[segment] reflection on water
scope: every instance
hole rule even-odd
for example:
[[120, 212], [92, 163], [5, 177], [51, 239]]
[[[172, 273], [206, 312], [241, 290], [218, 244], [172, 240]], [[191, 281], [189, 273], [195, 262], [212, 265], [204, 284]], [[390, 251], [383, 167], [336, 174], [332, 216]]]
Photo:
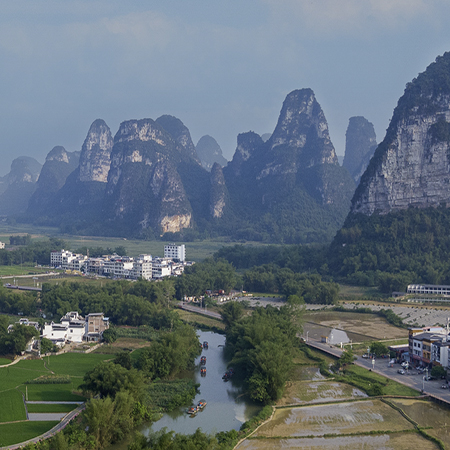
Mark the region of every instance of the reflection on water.
[[241, 388], [234, 385], [233, 381], [225, 382], [221, 379], [227, 368], [223, 353], [225, 341], [225, 337], [216, 333], [198, 331], [200, 342], [208, 341], [210, 348], [202, 350], [202, 355], [206, 357], [206, 377], [200, 377], [200, 356], [196, 359], [195, 382], [200, 384], [199, 393], [194, 400], [195, 404], [201, 399], [207, 400], [207, 405], [204, 410], [192, 417], [186, 414], [186, 406], [165, 415], [158, 421], [140, 431], [146, 435], [151, 431], [157, 431], [165, 427], [178, 433], [192, 434], [197, 428], [201, 428], [203, 432], [212, 433], [234, 429], [238, 430], [244, 422], [259, 412], [260, 407], [251, 404], [243, 398]]

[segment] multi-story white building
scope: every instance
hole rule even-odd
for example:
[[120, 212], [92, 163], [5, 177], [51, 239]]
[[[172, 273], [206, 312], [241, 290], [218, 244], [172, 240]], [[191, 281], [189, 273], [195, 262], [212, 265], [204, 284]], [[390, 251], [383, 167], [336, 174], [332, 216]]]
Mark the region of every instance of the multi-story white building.
[[445, 295], [450, 295], [450, 285], [426, 285], [414, 284], [410, 284], [407, 288], [407, 294], [422, 294]]
[[151, 260], [139, 259], [133, 262], [133, 267], [130, 273], [130, 278], [137, 279], [141, 278], [147, 280], [151, 280], [153, 276], [152, 273], [153, 264]]
[[168, 244], [164, 246], [164, 258], [168, 258], [174, 260], [174, 261], [183, 262], [185, 261], [185, 245]]
[[60, 267], [63, 269], [68, 269], [70, 264], [75, 260], [84, 257], [80, 254], [75, 254], [69, 251], [63, 249], [59, 251], [52, 251], [50, 257], [50, 265], [54, 267]]
[[116, 255], [92, 258], [79, 254], [74, 254], [65, 250], [51, 252], [51, 265], [63, 269], [83, 272], [87, 274], [103, 275], [111, 277], [137, 279], [142, 278], [146, 280], [159, 279], [173, 275], [181, 275], [186, 265], [193, 264], [184, 261], [185, 255], [184, 245], [178, 246], [173, 245], [165, 246], [165, 254], [175, 255], [171, 257], [158, 258], [154, 261], [151, 255], [143, 254], [136, 258]]
[[164, 258], [165, 259], [157, 259], [153, 261], [152, 268], [152, 278], [157, 280], [166, 277], [170, 276], [172, 274], [171, 270], [171, 266], [168, 259]]
[[79, 315], [75, 310], [62, 317], [60, 323], [51, 322], [50, 324], [46, 323], [41, 336], [50, 340], [55, 344], [61, 347], [69, 342], [80, 343], [84, 341], [96, 341], [100, 340], [102, 334], [105, 329], [109, 328], [109, 319], [104, 317], [104, 313], [93, 313], [86, 316], [86, 319]]

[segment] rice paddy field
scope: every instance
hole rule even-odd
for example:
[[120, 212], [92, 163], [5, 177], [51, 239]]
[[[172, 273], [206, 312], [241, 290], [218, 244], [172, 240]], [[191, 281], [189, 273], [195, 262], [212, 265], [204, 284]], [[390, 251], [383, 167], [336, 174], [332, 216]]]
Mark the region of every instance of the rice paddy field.
[[18, 422], [14, 423], [0, 424], [0, 446], [12, 445], [18, 442], [22, 442], [42, 434], [54, 427], [59, 422], [51, 421], [38, 422], [28, 421], [23, 422]]
[[324, 438], [325, 437], [318, 437], [298, 439], [294, 438], [283, 438], [259, 440], [255, 439], [245, 441], [236, 448], [240, 450], [270, 450], [274, 449], [293, 450], [345, 450], [349, 449], [356, 450], [408, 450], [413, 449], [430, 450], [434, 450], [438, 449], [437, 445], [429, 441], [415, 433], [399, 433], [397, 434], [387, 434], [364, 436], [348, 436]]
[[[52, 428], [57, 422], [52, 421], [32, 422], [26, 420], [26, 412], [24, 400], [31, 401], [50, 401], [57, 402], [74, 401], [81, 402], [85, 400], [78, 389], [86, 372], [92, 369], [100, 362], [111, 358], [111, 355], [99, 354], [67, 353], [59, 355], [32, 360], [23, 360], [13, 365], [0, 367], [0, 446], [21, 442], [39, 435]], [[31, 404], [27, 403], [28, 413], [65, 413], [74, 409], [77, 405], [55, 404]], [[57, 375], [70, 375], [70, 383], [64, 384], [42, 384], [26, 383], [45, 375], [49, 375], [53, 373]]]

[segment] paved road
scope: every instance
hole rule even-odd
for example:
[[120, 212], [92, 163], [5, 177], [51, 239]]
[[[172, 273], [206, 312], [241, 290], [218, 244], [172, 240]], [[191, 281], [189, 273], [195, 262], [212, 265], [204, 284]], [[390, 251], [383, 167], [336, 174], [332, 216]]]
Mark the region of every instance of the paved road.
[[[423, 375], [418, 374], [416, 370], [409, 370], [409, 375], [402, 375], [397, 373], [397, 370], [402, 367], [398, 364], [394, 364], [393, 367], [388, 367], [388, 359], [376, 359], [374, 365], [370, 359], [365, 359], [361, 357], [357, 357], [354, 364], [369, 369], [387, 378], [392, 379], [402, 384], [413, 388], [420, 391], [424, 388], [424, 393], [450, 404], [450, 390], [446, 389], [440, 389], [443, 383], [442, 380], [424, 381], [423, 379]], [[310, 340], [306, 343], [311, 346], [337, 357], [341, 355], [343, 350], [339, 348], [318, 342]]]
[[200, 307], [190, 305], [183, 302], [179, 302], [179, 305], [181, 309], [199, 314], [205, 315], [216, 319], [222, 320], [222, 318], [221, 314], [211, 311], [209, 311]]

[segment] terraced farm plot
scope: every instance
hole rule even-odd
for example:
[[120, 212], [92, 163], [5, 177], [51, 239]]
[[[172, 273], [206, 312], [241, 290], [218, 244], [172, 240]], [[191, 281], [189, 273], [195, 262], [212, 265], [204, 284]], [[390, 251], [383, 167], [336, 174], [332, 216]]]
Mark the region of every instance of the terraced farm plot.
[[449, 428], [450, 422], [450, 410], [435, 403], [425, 401], [409, 399], [397, 399], [389, 401], [399, 407], [413, 420], [423, 427], [432, 427], [427, 433], [443, 441], [447, 449], [450, 448], [450, 432]]
[[59, 403], [51, 404], [32, 404], [28, 403], [27, 408], [29, 413], [68, 413], [74, 409], [79, 405], [73, 404], [57, 404]]
[[7, 424], [0, 424], [0, 446], [4, 446], [14, 444], [18, 442], [22, 442], [42, 434], [49, 430], [60, 422], [55, 421], [46, 422], [22, 422]]
[[[84, 397], [72, 393], [72, 390], [76, 389], [82, 381], [80, 378], [75, 385], [71, 384], [33, 384], [27, 385], [28, 397], [28, 401], [85, 401]], [[25, 394], [25, 386], [23, 385], [19, 387]]]
[[381, 435], [361, 436], [348, 436], [328, 438], [318, 437], [313, 438], [271, 439], [250, 439], [243, 442], [236, 448], [239, 450], [270, 450], [274, 449], [285, 450], [341, 450], [345, 449], [360, 450], [408, 450], [412, 449], [431, 450], [436, 450], [438, 446], [415, 433], [396, 433], [391, 435], [385, 434]]
[[20, 420], [26, 420], [26, 413], [22, 395], [19, 391], [15, 389], [11, 389], [0, 393], [1, 404], [0, 411], [0, 422], [8, 422]]
[[283, 397], [277, 402], [277, 406], [281, 406], [293, 404], [300, 404], [310, 402], [328, 402], [341, 399], [360, 398], [367, 397], [367, 394], [356, 388], [346, 384], [337, 382], [329, 381], [306, 382], [298, 381], [296, 382], [288, 382]]
[[49, 356], [49, 358], [45, 357], [45, 361], [49, 369], [59, 375], [66, 375], [83, 377], [86, 372], [94, 368], [99, 363], [105, 360], [112, 359], [112, 355], [108, 355], [93, 353], [86, 354], [82, 353], [66, 353], [62, 355]]
[[8, 390], [16, 387], [24, 383], [29, 380], [32, 380], [42, 375], [48, 375], [49, 371], [44, 368], [42, 363], [42, 369], [40, 370], [29, 368], [25, 365], [30, 361], [22, 361], [17, 364], [12, 366], [4, 367], [0, 367], [0, 391], [4, 390]]
[[356, 434], [362, 430], [366, 432], [375, 431], [400, 431], [413, 429], [413, 425], [394, 409], [378, 400], [368, 400], [358, 402], [321, 405], [295, 408], [278, 409], [271, 421], [261, 427], [254, 435], [260, 437], [281, 437], [290, 436], [294, 437], [309, 436], [323, 436], [329, 434]]

